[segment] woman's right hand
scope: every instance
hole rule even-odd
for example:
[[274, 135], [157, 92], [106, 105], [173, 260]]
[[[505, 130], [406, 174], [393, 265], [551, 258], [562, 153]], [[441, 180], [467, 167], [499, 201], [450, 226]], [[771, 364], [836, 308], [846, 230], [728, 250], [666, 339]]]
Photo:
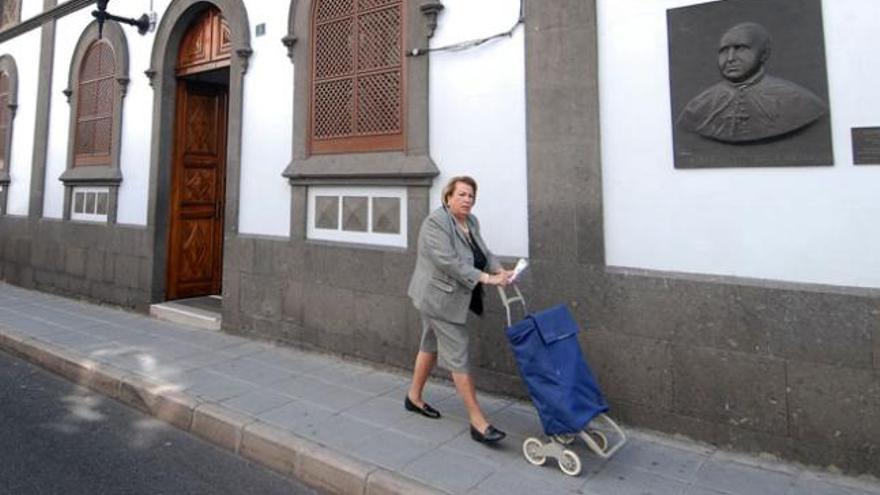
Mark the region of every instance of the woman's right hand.
[[485, 275], [483, 283], [486, 285], [490, 285], [505, 286], [509, 284], [509, 277], [502, 271], [496, 274], [483, 274]]

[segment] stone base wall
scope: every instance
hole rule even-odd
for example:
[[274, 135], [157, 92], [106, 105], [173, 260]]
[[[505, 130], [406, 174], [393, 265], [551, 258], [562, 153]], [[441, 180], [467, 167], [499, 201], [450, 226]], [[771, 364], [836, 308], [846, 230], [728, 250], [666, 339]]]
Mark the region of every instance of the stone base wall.
[[0, 279], [10, 283], [47, 292], [146, 310], [150, 302], [150, 270], [152, 263], [151, 237], [145, 228], [113, 226], [45, 220], [31, 222], [27, 218], [0, 217]]
[[[765, 452], [819, 466], [833, 465], [852, 472], [880, 473], [880, 297], [870, 292], [849, 294], [819, 291], [815, 287], [771, 286], [753, 281], [696, 279], [673, 274], [633, 273], [578, 264], [567, 265], [536, 260], [521, 286], [531, 308], [545, 308], [565, 301], [585, 329], [580, 338], [586, 356], [611, 403], [613, 415], [627, 424], [678, 434], [739, 450]], [[237, 260], [237, 271], [227, 277], [224, 298], [224, 330], [292, 345], [339, 353], [409, 370], [419, 344], [420, 324], [405, 291], [415, 260], [413, 254], [267, 239], [242, 237], [229, 244], [227, 255]], [[488, 290], [487, 314], [473, 325], [472, 358], [479, 385], [482, 389], [527, 397], [503, 331], [507, 323], [495, 291]]]

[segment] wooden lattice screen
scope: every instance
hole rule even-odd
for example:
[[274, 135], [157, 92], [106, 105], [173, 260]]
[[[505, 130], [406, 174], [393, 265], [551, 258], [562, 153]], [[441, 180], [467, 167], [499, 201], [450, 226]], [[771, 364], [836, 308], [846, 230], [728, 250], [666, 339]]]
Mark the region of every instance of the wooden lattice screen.
[[115, 92], [115, 58], [111, 46], [105, 42], [94, 42], [88, 50], [82, 61], [78, 86], [78, 95], [74, 159], [74, 165], [109, 165], [112, 139], [112, 129]]
[[4, 72], [0, 72], [0, 171], [6, 170], [6, 156], [9, 128], [11, 121], [11, 109], [9, 108], [10, 98], [10, 81], [8, 75]]
[[404, 149], [403, 118], [404, 80], [403, 75], [403, 0], [317, 0], [313, 10], [312, 37], [311, 152], [316, 153], [351, 152]]

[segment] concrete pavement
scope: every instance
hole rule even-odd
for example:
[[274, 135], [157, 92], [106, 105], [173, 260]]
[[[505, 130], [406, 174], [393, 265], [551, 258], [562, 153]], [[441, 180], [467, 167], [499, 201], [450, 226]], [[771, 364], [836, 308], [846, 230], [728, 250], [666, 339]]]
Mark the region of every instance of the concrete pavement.
[[450, 384], [431, 381], [425, 398], [445, 415], [437, 422], [404, 411], [402, 403], [408, 383], [408, 373], [379, 369], [333, 356], [271, 345], [212, 331], [163, 322], [147, 316], [19, 288], [0, 282], [0, 348], [206, 439], [241, 456], [293, 476], [327, 493], [362, 494], [546, 494], [625, 495], [629, 494], [724, 495], [880, 495], [880, 483], [876, 479], [847, 477], [763, 458], [727, 453], [704, 444], [628, 429], [629, 443], [608, 462], [590, 454], [580, 441], [575, 447], [585, 467], [579, 477], [564, 476], [552, 460], [542, 467], [531, 466], [522, 456], [521, 445], [525, 437], [541, 435], [541, 426], [531, 404], [481, 393], [481, 402], [491, 421], [508, 432], [508, 437], [497, 449], [484, 446], [470, 440], [466, 415]]

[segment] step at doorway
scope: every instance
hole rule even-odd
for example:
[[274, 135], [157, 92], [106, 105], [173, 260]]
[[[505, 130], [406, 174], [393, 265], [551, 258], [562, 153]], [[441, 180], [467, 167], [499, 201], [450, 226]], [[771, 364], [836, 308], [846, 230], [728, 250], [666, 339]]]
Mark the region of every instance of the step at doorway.
[[210, 330], [220, 330], [222, 322], [222, 296], [210, 295], [153, 304], [150, 308], [150, 315], [161, 320], [187, 325]]

